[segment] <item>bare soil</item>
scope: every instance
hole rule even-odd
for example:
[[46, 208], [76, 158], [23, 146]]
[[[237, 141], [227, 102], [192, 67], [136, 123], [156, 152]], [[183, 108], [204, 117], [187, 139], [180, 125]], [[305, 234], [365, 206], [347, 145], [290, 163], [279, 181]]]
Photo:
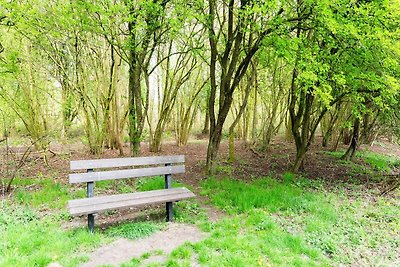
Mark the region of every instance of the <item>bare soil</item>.
[[195, 227], [190, 225], [170, 223], [166, 229], [154, 234], [149, 237], [133, 241], [131, 240], [121, 238], [109, 244], [98, 249], [93, 253], [91, 255], [89, 261], [82, 265], [82, 267], [91, 267], [107, 265], [116, 266], [129, 261], [134, 258], [138, 258], [145, 254], [149, 253], [152, 255], [143, 261], [141, 265], [146, 266], [152, 263], [164, 263], [167, 259], [166, 255], [170, 254], [173, 250], [187, 242], [194, 243], [201, 241], [209, 235], [203, 232], [202, 232]]
[[[253, 177], [258, 177], [268, 175], [281, 174], [289, 170], [295, 158], [295, 148], [294, 143], [281, 139], [275, 139], [266, 152], [256, 152], [248, 143], [241, 141], [235, 142], [236, 161], [232, 163], [227, 163], [228, 151], [228, 143], [223, 141], [220, 147], [218, 162], [221, 170], [219, 174], [226, 175], [227, 173], [223, 171], [225, 166], [231, 170], [231, 175], [237, 178], [246, 180]], [[91, 155], [83, 144], [79, 144], [64, 145], [54, 144], [51, 148], [55, 155], [50, 154], [46, 165], [40, 153], [33, 153], [27, 160], [21, 174], [22, 177], [34, 177], [40, 175], [51, 175], [66, 183], [69, 171], [69, 162], [72, 160], [89, 159], [122, 157], [116, 150], [105, 149], [103, 154], [99, 155]], [[163, 142], [162, 151], [158, 153], [149, 152], [148, 143], [143, 143], [141, 147], [141, 154], [144, 156], [161, 155], [176, 155], [181, 154], [185, 155], [186, 167], [186, 173], [183, 175], [177, 175], [178, 179], [181, 178], [186, 182], [197, 188], [201, 180], [206, 178], [205, 167], [205, 160], [207, 148], [207, 140], [195, 140], [182, 147], [177, 146], [174, 142]], [[305, 171], [303, 174], [310, 178], [318, 178], [326, 180], [345, 180], [349, 170], [345, 166], [338, 164], [336, 159], [323, 152], [330, 151], [330, 148], [322, 148], [317, 140], [308, 153], [305, 165]], [[400, 158], [400, 147], [389, 142], [381, 141], [371, 146], [362, 146], [360, 150], [367, 150], [384, 154], [395, 156]], [[125, 144], [123, 156], [129, 156], [129, 146]], [[23, 148], [13, 148], [20, 153], [24, 152]], [[343, 146], [339, 149], [344, 149], [347, 147]]]

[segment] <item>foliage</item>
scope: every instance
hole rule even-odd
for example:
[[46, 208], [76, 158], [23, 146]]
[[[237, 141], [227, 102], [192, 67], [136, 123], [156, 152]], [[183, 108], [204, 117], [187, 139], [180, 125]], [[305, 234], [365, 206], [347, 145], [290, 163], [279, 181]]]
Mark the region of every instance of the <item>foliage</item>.
[[[208, 130], [210, 143], [207, 165], [212, 165], [216, 157], [226, 120], [232, 126], [231, 137], [240, 136], [247, 138], [247, 129], [251, 128], [252, 141], [264, 151], [272, 138], [285, 125], [294, 138], [298, 152], [296, 165], [301, 166], [313, 138], [320, 128], [327, 132], [326, 141], [332, 133], [339, 142], [358, 119], [361, 124], [361, 142], [371, 142], [378, 134], [393, 135], [397, 134], [399, 89], [399, 32], [400, 13], [397, 0], [379, 1], [261, 1], [167, 1], [149, 0], [137, 2], [133, 1], [26, 1], [3, 1], [0, 6], [0, 102], [3, 113], [10, 117], [12, 135], [29, 137], [38, 150], [48, 150], [51, 141], [67, 141], [73, 128], [84, 129], [83, 141], [91, 153], [101, 153], [104, 148], [118, 149], [123, 154], [123, 137], [128, 135], [132, 153], [140, 153], [139, 143], [149, 137], [151, 151], [161, 151], [161, 140], [166, 130], [175, 130], [178, 145], [185, 145], [190, 134], [201, 128]], [[339, 118], [328, 120], [334, 110], [341, 110]], [[236, 88], [248, 88], [247, 95]], [[255, 74], [254, 79], [242, 79]]]
[[100, 194], [104, 191], [114, 191], [120, 193], [131, 193], [135, 191], [135, 187], [134, 182], [127, 179], [122, 179], [118, 180], [108, 180], [100, 181], [96, 182], [95, 187], [95, 191], [99, 194]]
[[371, 166], [374, 170], [379, 171], [389, 172], [390, 171], [394, 168], [398, 168], [400, 165], [400, 159], [393, 157], [380, 154], [371, 152], [363, 152], [360, 156], [365, 162]]

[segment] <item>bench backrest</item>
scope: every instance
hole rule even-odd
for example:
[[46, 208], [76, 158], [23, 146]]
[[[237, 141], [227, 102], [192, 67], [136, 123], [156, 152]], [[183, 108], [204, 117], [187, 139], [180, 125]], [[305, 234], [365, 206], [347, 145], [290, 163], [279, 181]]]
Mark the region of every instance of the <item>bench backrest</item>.
[[[69, 182], [72, 183], [91, 182], [105, 180], [110, 180], [119, 179], [140, 177], [171, 174], [181, 173], [185, 173], [184, 159], [184, 155], [178, 155], [176, 156], [162, 156], [144, 157], [122, 158], [109, 159], [85, 160], [71, 161], [70, 166], [71, 170], [86, 170], [86, 173], [74, 173], [69, 175]], [[112, 170], [104, 170], [102, 169], [114, 168], [120, 168], [122, 167], [136, 167], [136, 168]], [[100, 171], [93, 172], [96, 169], [101, 169]], [[153, 166], [155, 165], [165, 165], [163, 166]], [[180, 164], [178, 165], [171, 165], [173, 164]]]

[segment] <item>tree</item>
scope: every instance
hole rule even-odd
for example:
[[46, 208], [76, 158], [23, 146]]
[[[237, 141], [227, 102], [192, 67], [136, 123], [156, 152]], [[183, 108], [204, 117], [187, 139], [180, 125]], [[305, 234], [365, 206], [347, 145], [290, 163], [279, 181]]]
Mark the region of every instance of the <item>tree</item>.
[[[162, 99], [159, 99], [161, 103], [159, 111], [157, 124], [153, 135], [150, 140], [150, 152], [159, 152], [161, 149], [161, 140], [166, 124], [170, 118], [175, 105], [178, 93], [187, 83], [192, 74], [198, 66], [197, 61], [193, 54], [190, 52], [182, 52], [175, 56], [171, 56], [173, 47], [173, 43], [171, 40], [166, 50], [167, 54], [167, 59], [164, 64], [159, 65], [161, 66], [165, 65], [163, 69], [164, 76], [162, 87], [163, 87], [162, 94]], [[180, 49], [180, 51], [184, 51], [187, 49]], [[163, 53], [161, 56], [164, 57]]]
[[[286, 29], [294, 21], [301, 20], [301, 17], [290, 18], [290, 5], [284, 6], [280, 3], [266, 2], [259, 2], [246, 0], [240, 1], [230, 0], [227, 4], [223, 1], [213, 0], [208, 0], [208, 17], [206, 25], [209, 35], [210, 57], [210, 78], [211, 88], [208, 103], [208, 110], [210, 121], [210, 126], [209, 143], [207, 153], [207, 168], [209, 172], [213, 172], [214, 168], [214, 162], [218, 153], [219, 145], [221, 141], [223, 127], [231, 106], [235, 90], [247, 71], [253, 57], [261, 47], [265, 38], [271, 34], [286, 26]], [[217, 113], [214, 107], [217, 106]]]
[[234, 162], [235, 158], [234, 137], [234, 130], [244, 113], [247, 106], [248, 101], [251, 90], [254, 85], [256, 77], [256, 71], [257, 66], [254, 62], [252, 65], [251, 71], [245, 85], [243, 86], [244, 88], [244, 97], [235, 119], [229, 128], [229, 160], [230, 162]]
[[[356, 3], [349, 5], [339, 2], [329, 3], [321, 1], [316, 5], [308, 7], [312, 13], [310, 20], [297, 25], [295, 41], [298, 45], [295, 51], [289, 102], [289, 111], [291, 122], [291, 128], [296, 146], [296, 158], [292, 168], [294, 172], [303, 169], [304, 159], [319, 124], [329, 109], [345, 97], [353, 100], [353, 107], [364, 107], [364, 100], [366, 96], [374, 98], [384, 95], [390, 99], [394, 91], [387, 88], [387, 72], [379, 64], [377, 58], [384, 59], [390, 54], [385, 40], [377, 37], [383, 32], [390, 36], [390, 32], [379, 21], [384, 18], [381, 12], [382, 8], [388, 12], [388, 6], [372, 3], [361, 4]], [[358, 121], [355, 125], [354, 136], [358, 138]], [[371, 21], [371, 16], [376, 19]], [[356, 142], [352, 142], [353, 147]]]

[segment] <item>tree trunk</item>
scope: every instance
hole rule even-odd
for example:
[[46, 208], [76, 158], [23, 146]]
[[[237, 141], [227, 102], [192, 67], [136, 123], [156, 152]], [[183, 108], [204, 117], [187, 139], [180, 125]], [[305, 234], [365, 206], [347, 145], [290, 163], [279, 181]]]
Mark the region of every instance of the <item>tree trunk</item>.
[[356, 152], [359, 146], [360, 125], [360, 119], [357, 117], [354, 122], [353, 129], [353, 133], [350, 145], [347, 150], [345, 154], [340, 158], [343, 160], [353, 160]]
[[152, 152], [160, 152], [161, 150], [162, 133], [164, 132], [165, 121], [164, 117], [167, 115], [162, 113], [162, 114], [159, 115], [161, 116], [157, 124], [156, 128], [154, 132], [153, 137], [150, 143], [149, 151]]
[[218, 154], [219, 146], [219, 145], [221, 141], [222, 133], [222, 125], [216, 125], [215, 130], [211, 133], [210, 131], [210, 135], [209, 142], [207, 152], [207, 163], [206, 161], [207, 169], [209, 174], [215, 173], [215, 162]]
[[257, 91], [258, 87], [258, 82], [256, 77], [255, 79], [254, 96], [253, 112], [252, 125], [251, 138], [253, 142], [256, 138], [257, 128], [257, 95], [258, 95]]
[[207, 159], [206, 163], [207, 169], [209, 173], [214, 173], [215, 171], [215, 165], [214, 165], [216, 158], [218, 154], [219, 146], [221, 141], [223, 125], [225, 121], [229, 111], [232, 101], [233, 100], [231, 95], [226, 97], [224, 101], [224, 104], [219, 112], [217, 122], [214, 127], [210, 128], [210, 135], [208, 148], [207, 153]]
[[142, 107], [141, 100], [141, 87], [140, 83], [141, 79], [141, 73], [140, 68], [134, 58], [136, 57], [135, 52], [131, 51], [131, 64], [129, 68], [129, 83], [128, 87], [129, 91], [129, 132], [131, 152], [132, 156], [136, 156], [140, 155], [140, 145], [141, 139], [142, 129], [139, 122], [141, 114]]
[[[234, 130], [239, 121], [246, 109], [250, 92], [251, 87], [254, 83], [255, 77], [256, 68], [253, 66], [250, 79], [248, 79], [246, 86], [243, 102], [240, 108], [237, 116], [232, 124], [229, 129], [229, 162], [234, 162], [235, 160], [234, 136]], [[247, 130], [245, 130], [243, 135], [246, 135], [246, 131]], [[246, 125], [244, 125], [244, 130], [246, 127]]]
[[304, 160], [306, 155], [307, 149], [302, 143], [300, 147], [297, 147], [295, 162], [294, 163], [292, 169], [293, 172], [304, 171]]
[[206, 84], [207, 82], [206, 80], [203, 84], [195, 93], [191, 98], [190, 101], [185, 108], [184, 105], [181, 101], [181, 106], [177, 110], [176, 136], [177, 145], [180, 146], [186, 145], [196, 116], [196, 113], [199, 107], [200, 103], [198, 96]]
[[328, 129], [323, 136], [322, 143], [322, 147], [327, 147], [331, 138], [332, 133], [333, 129], [334, 128], [329, 127], [331, 128], [328, 128]]
[[340, 141], [343, 135], [343, 128], [339, 133], [336, 140], [335, 144], [332, 150], [333, 152], [334, 150], [334, 152], [338, 150], [339, 144]]
[[202, 134], [208, 134], [210, 129], [209, 128], [210, 123], [209, 119], [210, 121], [209, 116], [209, 111], [207, 108], [206, 111], [205, 118], [204, 127], [202, 131]]
[[[247, 16], [247, 8], [251, 7], [251, 2], [247, 1], [242, 1], [237, 3], [233, 0], [228, 1], [226, 7], [226, 12], [220, 15], [219, 8], [215, 0], [209, 0], [208, 13], [209, 16], [206, 25], [208, 32], [208, 39], [210, 47], [210, 92], [208, 105], [210, 120], [210, 135], [207, 156], [207, 169], [209, 173], [214, 171], [214, 164], [221, 139], [221, 134], [223, 126], [232, 103], [233, 93], [246, 73], [252, 59], [261, 46], [264, 38], [276, 30], [280, 26], [267, 27], [260, 32], [255, 34], [246, 32], [248, 23], [255, 19], [253, 15]], [[217, 88], [219, 88], [219, 93], [218, 114], [216, 115], [214, 110]], [[279, 17], [285, 10], [281, 9], [274, 16]], [[216, 79], [217, 75], [220, 77], [218, 84]], [[222, 22], [223, 25], [215, 25]]]

